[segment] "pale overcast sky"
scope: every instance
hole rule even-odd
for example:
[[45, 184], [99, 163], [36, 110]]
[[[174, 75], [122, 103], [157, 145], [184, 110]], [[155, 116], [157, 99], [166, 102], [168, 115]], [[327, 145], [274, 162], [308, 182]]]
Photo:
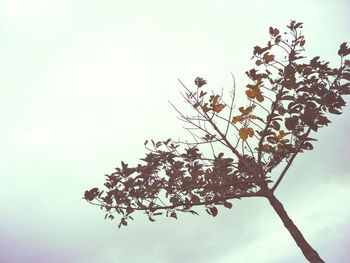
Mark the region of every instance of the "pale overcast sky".
[[[41, 0], [0, 0], [0, 7], [0, 204], [0, 263], [114, 263], [173, 263], [177, 262], [192, 263], [297, 263], [306, 262], [292, 238], [266, 200], [254, 199], [235, 201], [233, 210], [220, 209], [218, 217], [212, 218], [202, 209], [197, 209], [201, 216], [179, 215], [179, 220], [165, 218], [151, 224], [142, 213], [127, 228], [117, 230], [117, 221], [103, 221], [104, 213], [81, 199], [84, 190], [104, 184], [104, 174], [109, 173], [123, 160], [134, 164], [144, 153], [143, 142], [149, 138], [157, 139], [187, 137], [167, 100], [181, 105], [179, 78], [190, 85], [197, 76], [205, 77], [214, 87], [231, 89], [231, 71], [237, 78], [237, 92], [243, 92], [247, 80], [243, 73], [254, 64], [250, 61], [253, 46], [268, 41], [268, 27], [272, 25], [282, 28], [292, 19], [304, 22], [307, 55], [319, 56], [337, 65], [338, 61], [336, 53], [341, 43], [350, 40], [350, 5], [347, 0], [241, 1], [215, 1], [203, 0], [199, 1]], [[350, 191], [349, 139], [350, 129], [350, 110], [346, 109], [344, 115], [333, 117], [331, 126], [319, 132], [315, 150], [299, 157], [277, 192], [287, 211], [308, 240], [328, 263], [345, 263], [349, 256], [350, 232], [348, 200]]]

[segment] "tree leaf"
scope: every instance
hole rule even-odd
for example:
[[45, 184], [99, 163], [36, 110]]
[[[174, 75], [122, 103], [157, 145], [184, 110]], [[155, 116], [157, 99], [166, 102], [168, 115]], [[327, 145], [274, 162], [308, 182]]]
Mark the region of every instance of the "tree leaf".
[[258, 66], [259, 66], [264, 63], [260, 60], [258, 60], [254, 63]]
[[281, 100], [289, 100], [294, 101], [295, 99], [295, 97], [290, 95], [285, 96], [281, 97]]
[[259, 102], [263, 102], [264, 101], [264, 97], [260, 94], [256, 96], [257, 101]]
[[288, 130], [294, 130], [298, 124], [298, 117], [296, 116], [292, 116], [294, 117], [287, 118], [285, 121], [285, 125]]
[[223, 205], [227, 208], [230, 209], [231, 209], [233, 205], [231, 205], [233, 204], [227, 201], [225, 201]]
[[177, 219], [177, 215], [176, 212], [172, 211], [174, 212], [171, 212], [170, 217], [172, 217], [176, 219]]
[[249, 138], [247, 137], [252, 137], [254, 134], [254, 130], [252, 128], [248, 127], [249, 128], [245, 127], [242, 127], [239, 131], [239, 135], [242, 140], [245, 141]]
[[254, 103], [253, 105], [246, 107], [248, 108], [240, 107], [239, 110], [242, 114], [243, 115], [247, 115], [251, 113], [252, 111], [256, 106]]
[[235, 116], [233, 117], [231, 122], [234, 124], [238, 123], [236, 122], [241, 122], [245, 120], [246, 118], [244, 116], [240, 115], [239, 116]]
[[313, 145], [309, 142], [304, 142], [303, 147], [302, 148], [306, 150], [312, 150], [313, 149]]
[[95, 197], [97, 197], [99, 193], [99, 189], [97, 188], [92, 188], [91, 190], [87, 191], [85, 191], [84, 196], [85, 199], [89, 201], [91, 201], [95, 199]]
[[276, 121], [272, 121], [271, 126], [270, 124], [271, 128], [272, 128], [278, 131], [279, 129], [280, 131], [280, 124]]
[[200, 198], [196, 195], [193, 194], [191, 197], [191, 200], [193, 204], [196, 204], [200, 202]]
[[282, 130], [280, 130], [278, 135], [277, 135], [274, 137], [278, 140], [280, 140], [287, 135], [291, 133], [286, 133]]
[[248, 134], [246, 128], [241, 128], [239, 131], [239, 137], [244, 141], [246, 141], [248, 137]]
[[342, 78], [347, 80], [350, 81], [350, 73], [343, 73]]
[[195, 102], [193, 105], [194, 108], [196, 108], [201, 104], [199, 102]]
[[254, 87], [252, 88], [245, 91], [247, 92], [245, 92], [248, 98], [254, 99], [255, 98], [260, 102], [262, 102], [264, 99], [262, 95], [261, 91], [259, 87]]
[[195, 80], [195, 86], [196, 84], [198, 88], [202, 87], [203, 85], [207, 84], [207, 81], [204, 79], [200, 77], [197, 77]]
[[272, 62], [273, 61], [275, 56], [271, 54], [267, 53], [265, 53], [263, 57], [263, 58], [266, 64], [267, 63]]
[[201, 91], [199, 96], [200, 98], [206, 95], [208, 93], [206, 92]]
[[268, 144], [263, 144], [261, 148], [261, 151], [266, 152], [270, 152], [270, 150], [271, 146]]
[[197, 212], [193, 210], [189, 210], [188, 212], [192, 213], [190, 214], [198, 215], [198, 213]]
[[218, 210], [214, 205], [213, 207], [209, 207], [209, 211], [207, 210], [208, 213], [214, 217], [218, 214]]
[[340, 46], [339, 50], [338, 51], [338, 55], [343, 56], [343, 57], [348, 55], [349, 53], [350, 55], [350, 47], [349, 49], [346, 42], [343, 42]]
[[218, 113], [223, 110], [223, 108], [226, 106], [223, 104], [217, 104], [213, 106], [213, 111], [217, 113]]

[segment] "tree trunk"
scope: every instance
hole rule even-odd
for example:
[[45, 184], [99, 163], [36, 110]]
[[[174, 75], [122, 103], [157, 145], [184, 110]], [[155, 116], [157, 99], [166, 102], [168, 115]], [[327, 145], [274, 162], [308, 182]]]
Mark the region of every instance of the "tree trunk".
[[301, 250], [307, 260], [312, 263], [324, 263], [324, 262], [320, 257], [318, 254], [310, 245], [305, 239], [302, 234], [297, 227], [290, 218], [284, 208], [282, 204], [274, 195], [275, 194], [269, 194], [266, 196], [272, 206], [276, 212], [278, 214], [284, 225], [287, 229], [294, 239], [296, 243]]

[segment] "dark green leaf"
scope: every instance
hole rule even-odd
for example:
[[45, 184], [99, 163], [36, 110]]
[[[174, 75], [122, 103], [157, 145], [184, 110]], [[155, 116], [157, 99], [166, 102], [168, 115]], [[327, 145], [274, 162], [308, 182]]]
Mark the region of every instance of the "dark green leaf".
[[218, 209], [214, 206], [209, 208], [212, 216], [215, 217], [218, 213]]
[[176, 212], [172, 211], [174, 212], [171, 212], [170, 217], [172, 217], [176, 219], [177, 219], [177, 215]]
[[345, 42], [343, 42], [340, 47], [338, 51], [338, 55], [343, 56], [348, 56], [346, 55], [350, 54], [350, 48], [347, 47], [347, 43]]
[[200, 202], [200, 198], [196, 195], [192, 195], [191, 198], [192, 203], [196, 204]]
[[296, 116], [292, 116], [294, 117], [288, 118], [285, 120], [285, 125], [288, 130], [294, 130], [298, 124], [298, 117]]
[[233, 205], [231, 205], [233, 204], [227, 201], [225, 201], [224, 204], [225, 207], [231, 209]]
[[203, 85], [207, 84], [207, 81], [204, 79], [200, 77], [197, 77], [195, 80], [195, 86], [196, 84], [198, 88], [202, 87]]
[[97, 197], [99, 193], [99, 189], [97, 188], [92, 188], [91, 190], [87, 191], [85, 191], [84, 197], [89, 201], [91, 201], [95, 199], [95, 197]]
[[342, 76], [342, 78], [347, 80], [350, 81], [350, 73], [343, 73]]
[[313, 145], [312, 144], [308, 142], [304, 142], [304, 143], [302, 148], [306, 150], [312, 150], [313, 149]]
[[200, 98], [206, 95], [208, 93], [206, 92], [201, 91], [199, 96]]
[[192, 213], [190, 214], [198, 215], [198, 213], [197, 212], [193, 210], [189, 210], [188, 212]]
[[280, 99], [285, 100], [289, 100], [294, 101], [295, 99], [295, 97], [290, 95], [286, 95], [288, 96], [284, 96]]

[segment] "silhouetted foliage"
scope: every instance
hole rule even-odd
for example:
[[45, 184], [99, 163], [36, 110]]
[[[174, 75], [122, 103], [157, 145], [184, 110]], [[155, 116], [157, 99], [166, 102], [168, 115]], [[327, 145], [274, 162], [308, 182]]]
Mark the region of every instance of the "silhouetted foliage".
[[[131, 167], [123, 161], [113, 174], [106, 175], [105, 189], [94, 188], [85, 192], [84, 199], [106, 210], [106, 218], [113, 219], [116, 213], [120, 216], [119, 227], [127, 225], [135, 211], [140, 210], [145, 212], [150, 221], [163, 214], [178, 219], [178, 212], [198, 213], [193, 209], [197, 206], [204, 206], [209, 215], [216, 216], [220, 205], [230, 209], [233, 204], [228, 200], [246, 197], [264, 197], [268, 199], [308, 260], [312, 262], [324, 262], [306, 241], [290, 219], [274, 193], [296, 156], [304, 151], [313, 149], [314, 139], [311, 135], [330, 123], [329, 114], [340, 114], [345, 104], [344, 95], [350, 95], [350, 61], [344, 58], [350, 54], [350, 49], [346, 43], [341, 44], [338, 54], [340, 58], [340, 66], [334, 68], [317, 56], [308, 61], [303, 55], [305, 39], [301, 32], [302, 24], [293, 21], [286, 27], [290, 30], [282, 35], [278, 28], [269, 27], [270, 40], [264, 47], [254, 46], [253, 57], [256, 67], [245, 72], [251, 81], [246, 87], [247, 105], [238, 108], [239, 114], [233, 114], [236, 88], [234, 83], [230, 103], [225, 103], [223, 96], [214, 93], [208, 94], [207, 81], [199, 76], [195, 80], [195, 89], [190, 89], [180, 81], [184, 89], [183, 97], [188, 105], [196, 112], [192, 115], [187, 115], [173, 105], [181, 120], [190, 125], [188, 129], [193, 138], [193, 142], [180, 142], [169, 139], [164, 141], [146, 141], [145, 146], [148, 151], [140, 164]], [[283, 165], [282, 173], [276, 175], [272, 174], [273, 169], [279, 165]], [[222, 144], [227, 151], [217, 153], [217, 144]], [[206, 145], [212, 150], [212, 155], [204, 154]]]

